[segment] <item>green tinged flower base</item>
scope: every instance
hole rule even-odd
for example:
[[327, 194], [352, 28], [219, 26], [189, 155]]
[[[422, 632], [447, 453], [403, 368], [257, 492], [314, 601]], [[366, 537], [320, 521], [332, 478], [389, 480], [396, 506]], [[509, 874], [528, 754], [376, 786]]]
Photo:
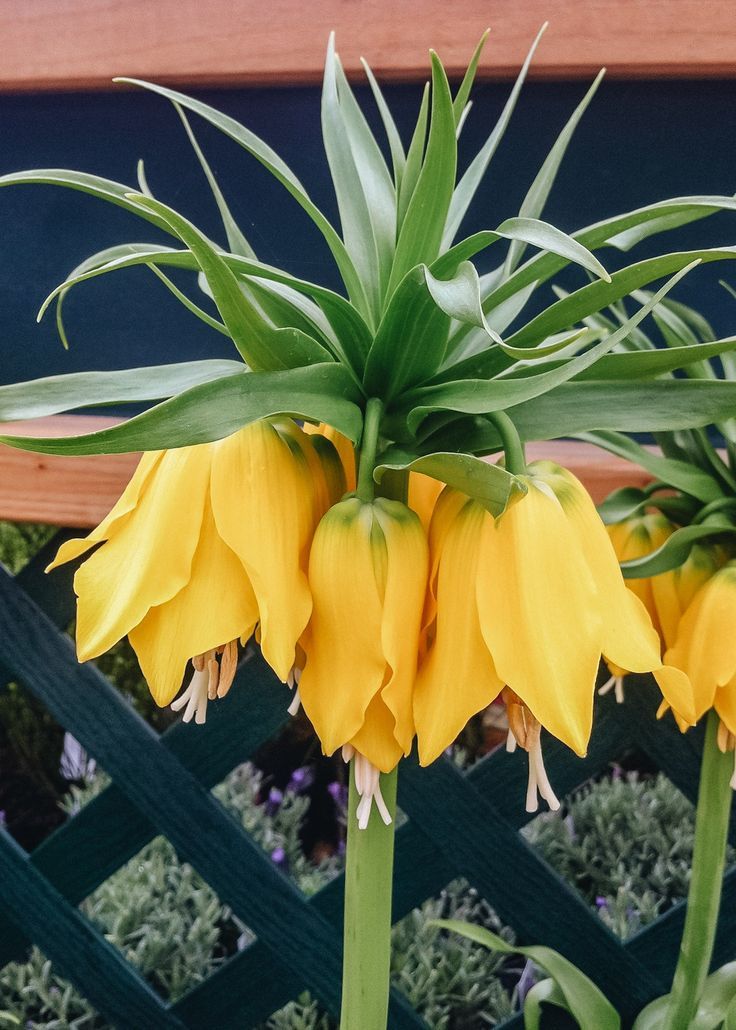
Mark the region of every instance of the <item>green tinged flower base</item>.
[[372, 808], [366, 830], [359, 829], [356, 815], [359, 797], [355, 786], [354, 760], [351, 765], [345, 884], [344, 945], [342, 1003], [340, 1030], [386, 1030], [389, 992], [391, 915], [397, 771], [381, 775], [381, 792], [393, 822], [387, 827], [376, 808]]

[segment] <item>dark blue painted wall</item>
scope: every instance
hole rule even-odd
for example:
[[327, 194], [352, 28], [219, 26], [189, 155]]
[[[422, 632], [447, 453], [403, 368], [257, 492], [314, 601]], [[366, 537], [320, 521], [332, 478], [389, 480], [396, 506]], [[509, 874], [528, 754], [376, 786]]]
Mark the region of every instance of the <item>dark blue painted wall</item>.
[[[156, 240], [156, 230], [117, 209], [77, 193], [45, 185], [0, 190], [0, 349], [0, 381], [7, 382], [81, 368], [115, 368], [229, 353], [227, 341], [190, 316], [145, 269], [132, 270], [78, 288], [67, 301], [66, 320], [73, 347], [67, 354], [58, 343], [52, 316], [37, 327], [34, 314], [46, 293], [89, 253], [117, 242]], [[604, 82], [578, 130], [544, 216], [568, 232], [609, 215], [674, 195], [736, 191], [736, 86], [733, 82]], [[175, 113], [161, 98], [121, 90], [110, 94], [11, 96], [0, 97], [0, 171], [52, 166], [77, 168], [134, 184], [136, 159], [144, 157], [151, 189], [215, 236], [221, 236], [213, 204]], [[197, 132], [235, 212], [260, 257], [300, 275], [336, 285], [335, 273], [320, 237], [298, 207], [245, 152], [207, 126], [197, 122]], [[560, 128], [585, 89], [582, 83], [529, 84], [466, 228], [491, 228], [516, 211], [528, 186]], [[280, 151], [322, 208], [334, 216], [334, 205], [320, 142], [318, 89], [213, 91], [199, 95], [245, 123]], [[719, 275], [736, 284], [736, 268], [697, 271], [679, 288], [678, 297], [706, 311], [720, 334], [736, 333], [736, 305], [716, 283]], [[736, 243], [736, 216], [721, 215], [643, 245], [641, 254], [679, 247]], [[461, 160], [466, 161], [481, 144], [507, 96], [507, 85], [480, 85], [463, 137]], [[389, 98], [406, 135], [418, 104], [417, 87], [390, 87]], [[602, 255], [612, 268], [623, 260], [615, 251]]]

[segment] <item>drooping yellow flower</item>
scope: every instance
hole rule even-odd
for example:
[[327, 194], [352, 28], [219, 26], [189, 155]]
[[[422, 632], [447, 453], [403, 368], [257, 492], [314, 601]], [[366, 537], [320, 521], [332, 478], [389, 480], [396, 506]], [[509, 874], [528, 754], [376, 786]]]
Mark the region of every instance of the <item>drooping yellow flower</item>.
[[680, 619], [675, 642], [666, 653], [665, 660], [684, 670], [690, 678], [693, 687], [697, 719], [713, 706], [730, 734], [736, 737], [736, 635], [733, 630], [736, 623], [736, 561], [730, 561], [712, 575], [695, 593]]
[[471, 716], [491, 702], [506, 687], [525, 718], [516, 718], [516, 740], [530, 751], [530, 778], [549, 800], [539, 740], [540, 723], [579, 754], [584, 756], [591, 728], [595, 680], [602, 653], [638, 671], [653, 671], [667, 697], [687, 718], [692, 718], [692, 698], [686, 676], [677, 669], [663, 668], [658, 639], [642, 603], [625, 586], [608, 536], [590, 497], [576, 478], [551, 462], [535, 462], [524, 479], [529, 490], [495, 520], [476, 503], [448, 489], [437, 503], [430, 532], [431, 568], [425, 612], [429, 649], [418, 676], [414, 708], [421, 763], [428, 764], [444, 750]]
[[[373, 769], [388, 773], [411, 748], [414, 732], [412, 705], [422, 607], [426, 588], [428, 558], [426, 537], [417, 515], [400, 502], [380, 498], [366, 503], [353, 495], [331, 508], [320, 522], [312, 544], [308, 575], [314, 604], [310, 625], [302, 640], [307, 661], [299, 683], [302, 703], [327, 755], [344, 746], [365, 758]], [[378, 776], [365, 779], [368, 792], [378, 789]]]
[[287, 681], [295, 661], [295, 648], [312, 612], [307, 576], [308, 547], [317, 521], [331, 500], [323, 475], [321, 483], [308, 459], [311, 442], [293, 423], [277, 426], [261, 420], [218, 442], [145, 454], [125, 492], [106, 519], [85, 539], [64, 543], [52, 567], [78, 557], [99, 544], [76, 572], [78, 658], [82, 662], [100, 655], [127, 634], [139, 658], [141, 668], [158, 705], [168, 704], [180, 688], [188, 661], [193, 660], [195, 675], [177, 706], [187, 705], [187, 716], [203, 721], [207, 697], [223, 696], [233, 679], [239, 641], [246, 642], [257, 624], [263, 655], [281, 679]]

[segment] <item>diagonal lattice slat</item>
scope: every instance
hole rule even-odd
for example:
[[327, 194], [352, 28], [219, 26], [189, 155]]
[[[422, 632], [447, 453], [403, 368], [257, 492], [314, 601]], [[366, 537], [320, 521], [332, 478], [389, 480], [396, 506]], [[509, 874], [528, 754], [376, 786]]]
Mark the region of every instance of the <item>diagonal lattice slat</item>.
[[[74, 612], [67, 570], [46, 578], [40, 573], [59, 540], [49, 543], [15, 580], [0, 572], [0, 671], [24, 683], [103, 765], [114, 783], [28, 856], [5, 834], [0, 837], [0, 965], [14, 959], [32, 939], [117, 1027], [214, 1026], [242, 1030], [259, 1022], [308, 987], [333, 1013], [339, 1004], [340, 943], [343, 881], [341, 876], [306, 900], [207, 791], [282, 726], [287, 694], [258, 656], [240, 666], [237, 689], [214, 709], [205, 731], [178, 724], [158, 738], [93, 668], [78, 667], [63, 628]], [[680, 904], [625, 943], [616, 940], [587, 906], [517, 833], [530, 818], [521, 808], [526, 776], [524, 757], [495, 753], [464, 774], [444, 758], [425, 771], [405, 762], [400, 779], [400, 801], [409, 819], [397, 832], [393, 914], [397, 920], [461, 874], [490, 902], [521, 939], [556, 946], [591, 975], [628, 1015], [668, 987], [676, 957], [685, 904]], [[173, 1006], [167, 1006], [74, 907], [157, 833], [163, 833], [259, 937]], [[587, 760], [580, 761], [553, 740], [544, 754], [559, 794], [566, 794], [634, 747], [645, 753], [692, 800], [696, 792], [701, 736], [694, 732], [683, 738], [669, 721], [655, 725], [656, 692], [644, 681], [632, 684], [625, 707], [601, 703]], [[719, 964], [736, 955], [736, 870], [728, 873], [714, 961]], [[399, 994], [392, 992], [390, 1027], [402, 1030], [425, 1025]], [[509, 1030], [522, 1027], [520, 1015], [503, 1024]], [[35, 911], [46, 913], [46, 924], [36, 919]]]

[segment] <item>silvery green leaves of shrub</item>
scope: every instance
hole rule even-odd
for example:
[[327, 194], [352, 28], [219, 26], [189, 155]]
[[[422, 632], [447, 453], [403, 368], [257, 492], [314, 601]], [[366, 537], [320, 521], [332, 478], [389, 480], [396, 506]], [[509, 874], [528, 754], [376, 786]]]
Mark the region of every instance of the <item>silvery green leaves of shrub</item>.
[[[721, 967], [707, 978], [699, 1003], [697, 1011], [689, 1026], [689, 1030], [736, 1030], [736, 961]], [[657, 999], [645, 1008], [639, 1015], [632, 1030], [662, 1030], [666, 1025], [669, 1002], [669, 994]]]
[[493, 951], [509, 955], [520, 954], [531, 960], [545, 972], [550, 979], [542, 981], [531, 991], [524, 1008], [524, 1020], [525, 1030], [540, 1030], [542, 1004], [546, 1003], [561, 1007], [575, 1018], [582, 1030], [620, 1030], [621, 1022], [617, 1012], [595, 984], [580, 970], [556, 951], [545, 946], [520, 947], [511, 945], [500, 937], [485, 928], [455, 920], [439, 920], [433, 925], [460, 934]]

